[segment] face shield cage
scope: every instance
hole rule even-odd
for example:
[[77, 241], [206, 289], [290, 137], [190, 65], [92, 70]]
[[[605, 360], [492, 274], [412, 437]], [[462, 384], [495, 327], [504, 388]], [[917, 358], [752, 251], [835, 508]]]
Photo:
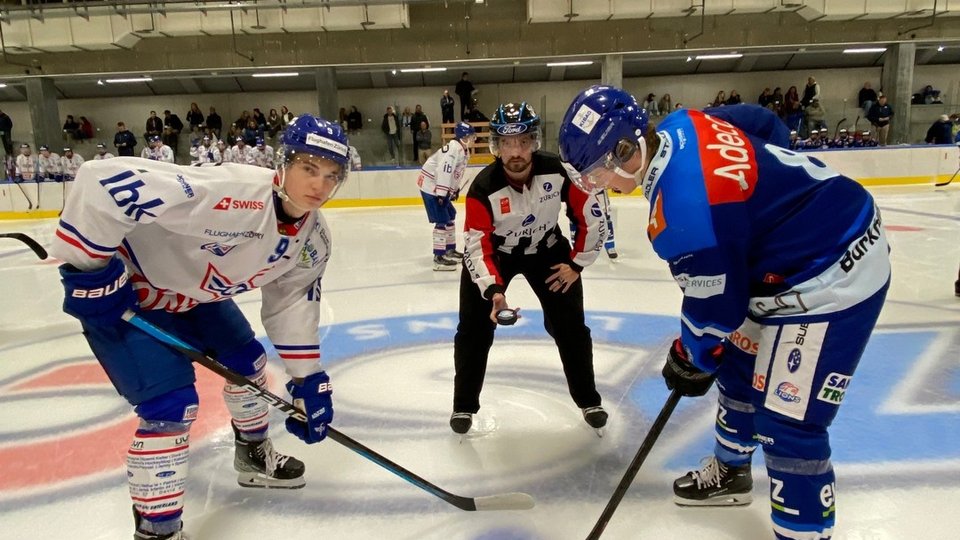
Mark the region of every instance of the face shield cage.
[[502, 135], [493, 130], [490, 131], [489, 145], [490, 151], [495, 157], [499, 158], [501, 153], [501, 148], [505, 146], [518, 145], [521, 149], [525, 150], [529, 148], [531, 152], [535, 152], [541, 148], [542, 144], [542, 135], [540, 127], [538, 126], [532, 130], [519, 134]]
[[618, 140], [613, 150], [602, 156], [595, 162], [586, 167], [581, 171], [577, 171], [569, 162], [563, 161], [564, 166], [573, 183], [584, 192], [594, 194], [606, 188], [612, 175], [614, 174], [628, 178], [634, 177], [622, 169], [623, 164], [630, 160], [639, 150], [645, 159], [645, 139], [641, 137], [635, 141], [625, 138]]
[[339, 173], [336, 180], [336, 185], [330, 194], [328, 200], [333, 199], [339, 190], [347, 180], [350, 170], [350, 163], [348, 158], [337, 159], [335, 160], [328, 156], [296, 149], [280, 145], [275, 153], [275, 168], [277, 172], [274, 183], [274, 189], [283, 200], [290, 201], [284, 187], [286, 170], [291, 166], [297, 162], [309, 158], [323, 158], [337, 163], [340, 167]]

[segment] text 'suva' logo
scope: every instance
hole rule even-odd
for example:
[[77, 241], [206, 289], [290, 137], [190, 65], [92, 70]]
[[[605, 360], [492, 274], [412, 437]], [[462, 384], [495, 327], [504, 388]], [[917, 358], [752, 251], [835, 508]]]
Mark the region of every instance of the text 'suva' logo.
[[213, 210], [228, 210], [232, 209], [251, 210], [263, 210], [265, 206], [263, 201], [253, 200], [244, 200], [234, 199], [230, 197], [223, 197], [217, 204], [213, 206]]

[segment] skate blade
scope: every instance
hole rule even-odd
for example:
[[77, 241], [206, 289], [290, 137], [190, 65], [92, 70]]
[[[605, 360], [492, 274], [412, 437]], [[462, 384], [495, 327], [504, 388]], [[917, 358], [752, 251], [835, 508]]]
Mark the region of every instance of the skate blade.
[[603, 438], [604, 436], [604, 428], [595, 428], [596, 435], [600, 438]]
[[434, 271], [455, 271], [458, 269], [458, 265], [441, 265], [435, 264], [433, 268]]
[[258, 473], [252, 473], [242, 472], [238, 474], [237, 482], [241, 487], [256, 488], [279, 489], [299, 489], [305, 487], [305, 479], [302, 477], [290, 479], [280, 479], [271, 477]]
[[752, 493], [746, 493], [744, 494], [727, 494], [703, 500], [696, 500], [683, 498], [676, 495], [674, 497], [674, 501], [678, 506], [697, 507], [714, 507], [737, 506], [744, 506], [752, 503]]

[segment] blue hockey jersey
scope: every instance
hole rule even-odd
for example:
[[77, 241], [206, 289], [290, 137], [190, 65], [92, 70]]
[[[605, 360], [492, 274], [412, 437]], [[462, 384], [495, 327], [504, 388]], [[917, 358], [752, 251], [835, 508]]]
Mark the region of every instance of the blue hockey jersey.
[[658, 127], [660, 145], [639, 185], [651, 204], [647, 234], [657, 254], [669, 263], [671, 272], [684, 292], [681, 319], [681, 338], [696, 366], [712, 372], [718, 366], [711, 351], [748, 317], [761, 323], [775, 319], [778, 324], [821, 321], [870, 297], [887, 283], [890, 271], [887, 246], [879, 213], [869, 193], [856, 182], [836, 172], [814, 158], [786, 149], [786, 131], [772, 128], [764, 108], [734, 106], [711, 112], [681, 110], [668, 115]]

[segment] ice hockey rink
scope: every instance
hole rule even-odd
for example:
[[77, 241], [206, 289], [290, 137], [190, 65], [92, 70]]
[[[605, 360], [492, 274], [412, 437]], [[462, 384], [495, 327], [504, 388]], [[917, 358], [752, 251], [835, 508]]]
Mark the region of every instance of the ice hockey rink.
[[[278, 449], [307, 463], [307, 487], [292, 491], [243, 489], [234, 481], [232, 436], [217, 377], [197, 367], [202, 409], [192, 432], [191, 466], [184, 519], [191, 540], [231, 539], [550, 540], [583, 539], [592, 528], [668, 395], [659, 373], [668, 343], [678, 331], [679, 290], [645, 238], [647, 202], [634, 198], [614, 198], [618, 261], [603, 256], [583, 273], [588, 320], [593, 332], [598, 385], [611, 417], [603, 439], [587, 426], [567, 394], [556, 349], [544, 331], [537, 302], [522, 279], [513, 283], [506, 298], [525, 316], [517, 326], [498, 329], [474, 430], [461, 440], [449, 428], [459, 273], [431, 271], [431, 228], [418, 207], [325, 209], [333, 231], [334, 253], [323, 282], [322, 358], [334, 384], [335, 427], [450, 492], [471, 497], [517, 491], [532, 494], [538, 505], [529, 511], [465, 512], [443, 502], [331, 440], [308, 447], [285, 432], [278, 412], [271, 431]], [[837, 540], [954, 540], [960, 537], [954, 516], [960, 501], [960, 299], [952, 293], [960, 256], [960, 186], [875, 188], [892, 247], [893, 283], [879, 324], [832, 429], [838, 495]], [[5, 539], [130, 539], [133, 526], [123, 463], [135, 421], [130, 407], [113, 390], [80, 334], [79, 323], [61, 313], [56, 261], [40, 261], [18, 241], [0, 239], [0, 536]], [[715, 390], [703, 398], [682, 400], [603, 536], [612, 539], [756, 540], [772, 538], [762, 455], [755, 456], [753, 504], [737, 509], [683, 509], [672, 504], [671, 482], [711, 452]], [[0, 232], [23, 231], [49, 246], [56, 220], [0, 222]], [[238, 302], [263, 338], [258, 318], [259, 293], [238, 296]], [[286, 379], [272, 348], [271, 386], [279, 394]]]

